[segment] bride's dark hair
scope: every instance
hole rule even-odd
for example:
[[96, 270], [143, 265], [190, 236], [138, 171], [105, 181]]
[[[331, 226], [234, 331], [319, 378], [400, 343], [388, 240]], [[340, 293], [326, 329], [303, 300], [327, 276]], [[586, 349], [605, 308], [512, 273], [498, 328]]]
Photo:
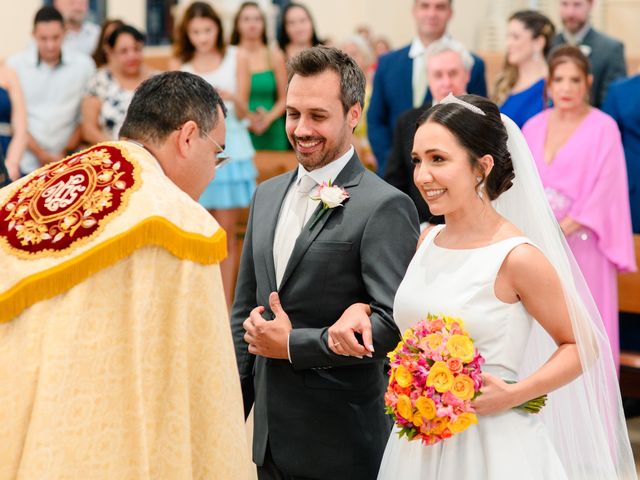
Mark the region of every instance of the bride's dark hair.
[[[498, 107], [486, 98], [474, 95], [464, 95], [456, 97], [482, 110], [485, 116], [473, 111], [469, 108], [456, 103], [437, 104], [428, 109], [419, 119], [417, 123], [417, 128], [427, 122], [434, 122], [443, 126], [452, 133], [469, 154], [469, 158], [472, 168], [480, 170], [485, 190], [490, 200], [494, 200], [501, 194], [509, 189], [515, 176], [511, 157], [507, 147], [507, 131], [501, 119]], [[487, 154], [492, 156], [494, 165], [489, 175], [485, 175], [479, 165], [478, 159]]]

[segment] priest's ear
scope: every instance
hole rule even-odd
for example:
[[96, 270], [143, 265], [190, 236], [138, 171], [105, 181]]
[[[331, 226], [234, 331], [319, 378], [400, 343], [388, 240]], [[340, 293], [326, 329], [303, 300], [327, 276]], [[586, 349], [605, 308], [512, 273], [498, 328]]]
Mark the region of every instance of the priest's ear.
[[199, 136], [199, 127], [193, 120], [189, 120], [180, 127], [177, 128], [177, 134], [175, 137], [175, 149], [183, 156], [187, 156], [192, 148], [194, 148], [194, 143]]

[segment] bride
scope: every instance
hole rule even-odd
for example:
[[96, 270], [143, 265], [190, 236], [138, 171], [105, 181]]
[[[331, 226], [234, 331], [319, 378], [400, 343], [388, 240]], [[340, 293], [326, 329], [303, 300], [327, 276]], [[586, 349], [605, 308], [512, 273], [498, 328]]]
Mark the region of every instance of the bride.
[[[488, 100], [471, 95], [458, 98], [451, 96], [427, 111], [419, 121], [413, 145], [414, 181], [434, 214], [445, 215], [446, 224], [425, 230], [395, 299], [394, 317], [402, 332], [430, 313], [461, 317], [485, 360], [482, 393], [473, 403], [479, 418], [478, 424], [438, 444], [427, 446], [391, 433], [380, 467], [379, 479], [413, 478], [434, 480], [465, 479], [636, 479], [635, 468], [625, 425], [611, 352], [596, 308], [546, 200], [532, 157], [519, 129]], [[345, 355], [346, 336], [362, 330], [346, 314], [328, 332], [328, 346], [336, 353]], [[547, 405], [539, 415], [523, 413], [512, 408], [548, 392]]]

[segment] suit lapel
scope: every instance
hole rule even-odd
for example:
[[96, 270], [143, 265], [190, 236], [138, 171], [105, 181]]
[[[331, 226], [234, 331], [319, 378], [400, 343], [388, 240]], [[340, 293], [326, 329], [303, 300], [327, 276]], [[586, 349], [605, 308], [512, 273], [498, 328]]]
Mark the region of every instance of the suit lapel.
[[409, 55], [409, 48], [407, 48], [407, 52], [399, 66], [400, 70], [398, 77], [402, 83], [401, 88], [397, 90], [395, 94], [399, 94], [404, 97], [404, 104], [409, 106], [407, 108], [403, 108], [402, 111], [413, 107], [413, 85], [412, 80], [413, 76], [413, 59]]
[[274, 258], [274, 252], [275, 232], [277, 225], [279, 216], [283, 203], [292, 183], [297, 177], [297, 168], [287, 174], [282, 179], [282, 184], [277, 187], [277, 195], [274, 199], [272, 208], [266, 209], [269, 213], [265, 219], [265, 224], [269, 229], [268, 244], [271, 247], [265, 249], [265, 257], [266, 267], [270, 289], [269, 291], [277, 291], [277, 287]]
[[[322, 208], [322, 203], [318, 206], [301, 232], [297, 239], [283, 275], [279, 290], [282, 290], [293, 272], [304, 255], [312, 243], [321, 231], [335, 210], [339, 208], [348, 208], [349, 199], [344, 203], [344, 207], [337, 207], [332, 209], [328, 209], [311, 229], [309, 227], [313, 222], [315, 217]], [[364, 172], [364, 168], [361, 164], [357, 155], [355, 153], [337, 177], [334, 184], [346, 189], [350, 194], [353, 187], [357, 186]]]

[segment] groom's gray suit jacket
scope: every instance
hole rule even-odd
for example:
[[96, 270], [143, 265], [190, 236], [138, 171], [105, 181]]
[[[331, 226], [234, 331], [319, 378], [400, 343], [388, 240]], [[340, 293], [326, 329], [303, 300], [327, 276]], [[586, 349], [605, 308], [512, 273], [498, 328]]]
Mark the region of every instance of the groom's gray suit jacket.
[[[252, 202], [242, 255], [231, 320], [237, 359], [241, 379], [246, 415], [255, 403], [254, 420], [253, 458], [257, 465], [262, 465], [268, 442], [274, 460], [279, 467], [291, 475], [317, 479], [374, 479], [392, 426], [384, 410], [383, 396], [387, 382], [384, 367], [385, 354], [395, 347], [399, 339], [399, 331], [391, 316], [395, 293], [415, 251], [418, 235], [418, 219], [415, 207], [407, 196], [364, 169], [355, 154], [333, 182], [347, 190], [350, 196], [343, 206], [328, 210], [312, 229], [306, 224], [297, 240], [280, 286], [277, 290], [273, 254], [274, 234], [282, 202], [298, 171], [293, 171], [269, 180], [259, 186]], [[273, 318], [268, 302], [269, 293], [276, 290], [293, 326], [289, 342], [291, 361], [269, 359], [248, 354], [242, 324], [254, 307], [261, 305], [267, 307], [266, 318]], [[337, 356], [327, 348], [327, 331], [348, 306], [358, 301], [371, 304], [375, 354], [373, 359]]]

